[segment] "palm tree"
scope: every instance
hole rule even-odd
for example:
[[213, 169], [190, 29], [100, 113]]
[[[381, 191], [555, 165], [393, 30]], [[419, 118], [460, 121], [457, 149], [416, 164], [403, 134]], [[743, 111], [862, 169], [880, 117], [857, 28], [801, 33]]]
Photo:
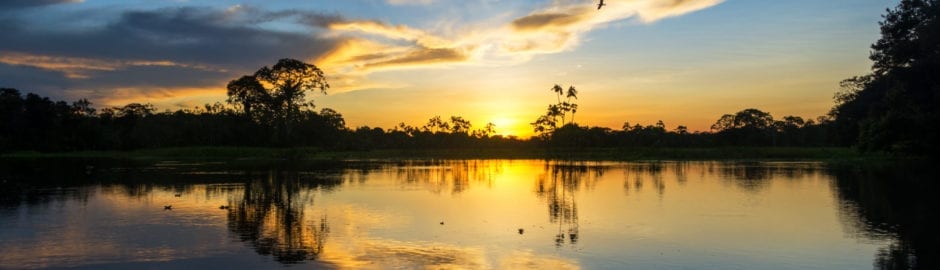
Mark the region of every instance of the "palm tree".
[[574, 103], [571, 102], [571, 98], [577, 99], [577, 91], [575, 87], [574, 86], [570, 86], [567, 91], [566, 98], [568, 99], [566, 103], [568, 103], [568, 110], [570, 110], [572, 115], [571, 122], [569, 123], [574, 123], [574, 116], [577, 111], [578, 104]]
[[564, 91], [561, 85], [555, 84], [551, 89], [555, 94], [556, 92], [557, 102], [560, 103], [561, 103], [560, 97], [564, 94]]

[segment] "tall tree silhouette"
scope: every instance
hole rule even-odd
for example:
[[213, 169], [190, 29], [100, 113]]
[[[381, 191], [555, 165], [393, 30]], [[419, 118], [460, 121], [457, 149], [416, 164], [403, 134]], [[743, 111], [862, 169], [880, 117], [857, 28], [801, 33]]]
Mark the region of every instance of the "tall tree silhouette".
[[296, 121], [301, 110], [305, 108], [313, 109], [313, 102], [306, 102], [305, 98], [308, 91], [318, 91], [325, 94], [329, 87], [323, 71], [314, 65], [293, 59], [286, 58], [280, 60], [274, 65], [270, 67], [266, 66], [260, 69], [252, 76], [244, 76], [229, 83], [228, 87], [229, 103], [241, 103], [246, 115], [252, 116], [258, 104], [263, 104], [262, 108], [272, 115], [273, 120], [269, 124], [276, 126], [277, 138], [283, 143], [290, 137], [292, 124]]
[[250, 76], [246, 75], [238, 79], [230, 81], [227, 85], [228, 95], [227, 102], [234, 105], [240, 105], [245, 115], [250, 118], [257, 119], [253, 114], [253, 108], [255, 108], [267, 105], [271, 100], [271, 96], [260, 83], [255, 76]]
[[567, 108], [567, 110], [571, 112], [571, 116], [570, 123], [574, 123], [574, 118], [576, 111], [577, 113], [578, 105], [570, 100], [573, 99], [571, 98], [577, 99], [577, 93], [578, 93], [575, 87], [574, 86], [570, 86], [567, 91], [566, 94], [566, 99], [565, 103]]
[[842, 82], [843, 91], [835, 96], [837, 104], [830, 113], [836, 120], [842, 140], [854, 140], [861, 150], [902, 152], [935, 155], [940, 152], [940, 106], [940, 82], [936, 79], [940, 69], [940, 0], [902, 0], [895, 9], [888, 9], [881, 24], [881, 38], [873, 44], [870, 58], [873, 62], [871, 74], [851, 78]]
[[[555, 84], [550, 90], [555, 93], [557, 103], [549, 105], [545, 114], [538, 117], [534, 122], [529, 124], [533, 126], [535, 133], [543, 137], [559, 128], [559, 123], [561, 126], [574, 123], [574, 115], [577, 111], [578, 105], [572, 101], [572, 98], [577, 100], [577, 94], [578, 92], [574, 86], [570, 86], [566, 92], [561, 85]], [[570, 112], [572, 116], [570, 122], [566, 123], [566, 115]], [[565, 99], [561, 100], [564, 95]]]

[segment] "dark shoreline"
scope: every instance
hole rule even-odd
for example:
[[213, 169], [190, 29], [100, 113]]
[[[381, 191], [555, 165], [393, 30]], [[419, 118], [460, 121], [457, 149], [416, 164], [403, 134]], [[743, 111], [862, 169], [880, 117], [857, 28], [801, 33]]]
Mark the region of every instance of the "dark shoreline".
[[457, 149], [392, 149], [345, 151], [310, 148], [203, 147], [180, 147], [178, 148], [159, 148], [128, 151], [91, 151], [43, 153], [32, 151], [4, 153], [0, 155], [0, 159], [36, 159], [59, 158], [100, 159], [116, 159], [140, 161], [172, 160], [269, 162], [288, 161], [386, 160], [459, 159], [535, 159], [558, 160], [612, 161], [675, 160], [762, 161], [843, 161], [882, 160], [893, 159], [890, 155], [875, 153], [861, 153], [851, 148], [825, 147], [721, 147], [699, 148], [657, 148], [653, 147], [631, 148], [489, 148]]

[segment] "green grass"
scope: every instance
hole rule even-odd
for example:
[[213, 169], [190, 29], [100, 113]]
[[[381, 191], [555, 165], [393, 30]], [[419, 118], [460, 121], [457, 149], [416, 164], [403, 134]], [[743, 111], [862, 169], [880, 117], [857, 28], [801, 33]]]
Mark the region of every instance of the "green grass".
[[148, 161], [155, 160], [241, 161], [245, 162], [262, 161], [306, 160], [313, 161], [323, 160], [454, 159], [553, 159], [625, 161], [638, 160], [819, 160], [823, 161], [838, 160], [846, 161], [876, 159], [887, 159], [889, 156], [874, 154], [862, 154], [850, 148], [830, 148], [826, 147], [808, 148], [758, 147], [672, 148], [598, 148], [576, 149], [506, 148], [462, 149], [402, 149], [359, 151], [337, 151], [314, 148], [270, 148], [248, 147], [179, 147], [167, 148], [144, 149], [132, 151], [95, 151], [44, 153], [31, 151], [0, 154], [0, 158], [14, 159], [63, 158], [106, 158]]

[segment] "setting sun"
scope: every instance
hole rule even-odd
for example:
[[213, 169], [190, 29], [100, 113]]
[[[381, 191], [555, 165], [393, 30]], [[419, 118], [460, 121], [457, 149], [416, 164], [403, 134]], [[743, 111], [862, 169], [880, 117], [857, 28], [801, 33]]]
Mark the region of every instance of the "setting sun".
[[940, 41], [940, 0], [766, 1], [696, 0], [280, 0], [173, 1], [135, 0], [0, 0], [0, 225], [0, 269], [335, 269], [866, 269], [936, 269], [936, 197], [934, 161], [940, 158]]
[[506, 136], [520, 136], [523, 134], [530, 133], [526, 131], [527, 125], [523, 124], [521, 126], [519, 120], [503, 116], [493, 118], [489, 121], [495, 125], [495, 135]]

